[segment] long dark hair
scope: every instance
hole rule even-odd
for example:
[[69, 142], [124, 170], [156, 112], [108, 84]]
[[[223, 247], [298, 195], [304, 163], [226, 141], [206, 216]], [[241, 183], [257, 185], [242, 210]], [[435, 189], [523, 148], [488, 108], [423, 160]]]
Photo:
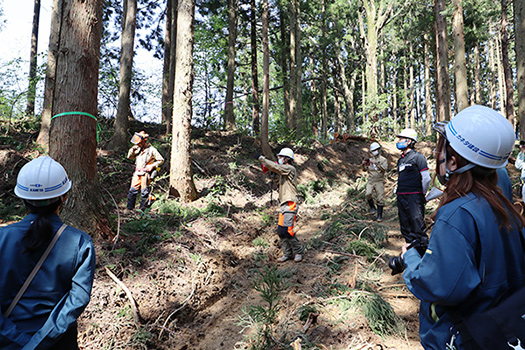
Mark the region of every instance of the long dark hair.
[[33, 205], [27, 201], [24, 201], [25, 205], [29, 212], [38, 215], [24, 235], [22, 239], [22, 242], [25, 247], [24, 253], [29, 252], [30, 253], [36, 251], [51, 240], [54, 231], [51, 223], [48, 217], [56, 211], [62, 203], [62, 199], [60, 199], [46, 206], [37, 206]]
[[[442, 206], [468, 194], [470, 192], [474, 193], [483, 198], [488, 202], [499, 221], [500, 230], [504, 225], [510, 230], [513, 226], [519, 229], [525, 228], [525, 220], [497, 185], [498, 179], [496, 170], [477, 166], [470, 170], [460, 174], [451, 174], [445, 190], [438, 207], [436, 211], [433, 215], [434, 220], [437, 212]], [[448, 141], [446, 145], [447, 155], [447, 161], [454, 155], [459, 169], [469, 163], [448, 145]], [[446, 140], [441, 136], [437, 148], [438, 150]], [[436, 167], [436, 174], [438, 170]]]

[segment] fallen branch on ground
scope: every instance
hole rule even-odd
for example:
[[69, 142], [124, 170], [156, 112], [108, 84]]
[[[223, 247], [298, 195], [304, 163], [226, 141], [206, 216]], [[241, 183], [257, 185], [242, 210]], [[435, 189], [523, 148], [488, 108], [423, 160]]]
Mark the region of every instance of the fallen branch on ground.
[[136, 325], [140, 325], [140, 315], [135, 301], [130, 291], [125, 284], [118, 279], [109, 269], [106, 265], [105, 269], [107, 273], [110, 277], [112, 279], [124, 290], [130, 302], [133, 313], [133, 317]]

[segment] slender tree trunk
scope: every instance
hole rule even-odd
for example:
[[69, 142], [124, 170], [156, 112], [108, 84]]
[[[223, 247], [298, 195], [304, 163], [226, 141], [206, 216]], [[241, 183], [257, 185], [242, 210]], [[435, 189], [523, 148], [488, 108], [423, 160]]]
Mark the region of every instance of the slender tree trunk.
[[[492, 109], [496, 109], [497, 104], [496, 101], [497, 88], [496, 87], [498, 78], [496, 66], [497, 56], [497, 51], [495, 45], [497, 39], [489, 39], [488, 52], [489, 59], [490, 77], [490, 104]], [[492, 32], [492, 29], [489, 31]]]
[[517, 87], [517, 109], [518, 107], [517, 116], [517, 120], [519, 124], [520, 140], [525, 140], [525, 57], [522, 52], [525, 52], [525, 3], [522, 1], [514, 0], [514, 20], [516, 43], [515, 45], [516, 57]]
[[[343, 89], [343, 95], [345, 103], [346, 109], [346, 128], [347, 132], [351, 133], [355, 133], [355, 121], [353, 103], [353, 88], [351, 91], [347, 80], [344, 62], [339, 47], [339, 53], [337, 56], [337, 62], [339, 70], [339, 75], [341, 80], [341, 84]], [[353, 83], [355, 88], [355, 70], [352, 74]]]
[[33, 115], [35, 112], [35, 105], [36, 87], [37, 79], [36, 72], [37, 64], [38, 42], [39, 17], [40, 15], [40, 0], [34, 0], [34, 7], [33, 18], [32, 31], [31, 46], [30, 57], [29, 78], [28, 93], [26, 114]]
[[338, 82], [337, 75], [338, 75], [336, 69], [334, 69], [333, 72], [333, 79], [334, 87], [333, 91], [334, 95], [334, 132], [341, 133], [342, 125], [342, 119], [343, 121], [341, 110], [341, 96], [340, 89], [341, 91], [339, 80]]
[[251, 41], [251, 56], [252, 78], [252, 97], [253, 101], [252, 116], [252, 124], [253, 132], [255, 136], [259, 136], [260, 132], [260, 108], [258, 86], [258, 73], [257, 50], [257, 37], [256, 26], [257, 22], [256, 13], [257, 15], [256, 6], [256, 0], [250, 0], [251, 10], [251, 16], [250, 20], [251, 26], [251, 33], [250, 37]]
[[[328, 126], [327, 103], [327, 72], [326, 51], [326, 47], [323, 47], [321, 55], [322, 55], [322, 108], [322, 119], [323, 117], [322, 126], [322, 132], [321, 134], [323, 139], [328, 139]], [[326, 35], [326, 0], [322, 0], [322, 34], [323, 42]]]
[[[398, 69], [394, 67], [392, 77], [392, 111], [394, 126], [394, 133], [397, 134], [399, 129], [398, 114], [397, 92], [398, 74]], [[394, 56], [393, 59], [394, 62], [397, 62], [396, 56]]]
[[166, 20], [165, 39], [164, 50], [163, 71], [162, 88], [161, 99], [162, 121], [165, 126], [166, 124], [166, 131], [167, 135], [170, 131], [168, 127], [169, 120], [171, 120], [172, 104], [172, 100], [173, 94], [170, 95], [169, 91], [170, 71], [170, 63], [171, 57], [170, 52], [172, 44], [171, 38], [172, 26], [172, 8], [173, 4], [172, 0], [166, 0]]
[[409, 44], [409, 91], [408, 89], [409, 95], [409, 104], [410, 124], [411, 128], [415, 129], [416, 118], [415, 113], [416, 115], [415, 102], [415, 88], [414, 67], [413, 63], [414, 57], [413, 48]]
[[424, 46], [424, 64], [425, 96], [425, 131], [426, 135], [430, 135], [432, 132], [433, 118], [432, 107], [431, 74], [431, 62], [429, 44], [429, 40], [428, 35], [425, 35]]
[[474, 47], [474, 66], [475, 64], [474, 71], [474, 84], [475, 88], [474, 103], [477, 104], [482, 104], [482, 99], [481, 76], [481, 65], [479, 47], [479, 43], [475, 43], [477, 44]]
[[302, 135], [303, 121], [303, 115], [302, 110], [303, 106], [302, 99], [302, 56], [301, 33], [301, 0], [293, 0], [296, 1], [296, 5], [296, 26], [295, 24], [296, 32], [296, 79], [296, 133], [297, 139], [300, 139]]
[[280, 22], [281, 44], [281, 65], [283, 85], [284, 113], [286, 126], [290, 118], [291, 111], [290, 110], [290, 88], [288, 72], [289, 56], [289, 40], [287, 40], [286, 20], [285, 7], [286, 1], [278, 1], [279, 7]]
[[450, 99], [450, 84], [448, 66], [448, 52], [447, 29], [444, 13], [445, 9], [445, 0], [435, 0], [436, 33], [436, 50], [437, 54], [436, 61], [436, 79], [435, 83], [436, 89], [436, 117], [437, 121], [451, 120], [450, 119], [451, 112], [450, 111], [451, 106]]
[[[173, 111], [173, 103], [174, 89], [176, 69], [176, 56], [177, 34], [178, 8], [178, 0], [166, 0], [172, 2], [171, 9], [171, 28], [170, 43], [171, 41], [170, 50], [170, 61], [168, 85], [169, 106], [170, 108], [169, 113], [169, 117], [166, 122], [166, 132], [168, 133], [172, 131]], [[209, 107], [208, 100], [207, 102], [208, 106]]]
[[227, 85], [225, 108], [225, 129], [229, 131], [236, 131], [237, 129], [234, 113], [233, 98], [235, 74], [235, 51], [237, 35], [237, 0], [229, 0], [228, 13], [229, 42], [228, 49], [228, 62]]
[[51, 17], [51, 25], [49, 42], [47, 66], [46, 71], [44, 94], [44, 99], [41, 124], [39, 134], [37, 138], [37, 143], [47, 151], [49, 147], [49, 136], [52, 113], [52, 107], [54, 92], [56, 77], [56, 62], [58, 54], [59, 40], [60, 36], [59, 36], [61, 24], [61, 13], [63, 5], [63, 0], [53, 0], [53, 3]]
[[405, 101], [404, 120], [404, 128], [409, 128], [411, 127], [410, 122], [410, 99], [411, 101], [410, 94], [409, 81], [409, 76], [406, 59], [405, 61], [403, 75], [403, 84]]
[[194, 76], [193, 47], [194, 41], [194, 28], [195, 0], [179, 0], [178, 7], [176, 54], [176, 67], [175, 86], [173, 100], [173, 138], [171, 150], [170, 181], [170, 194], [179, 198], [186, 203], [197, 198], [197, 193], [193, 179], [193, 174], [191, 168], [191, 141], [190, 137], [192, 112], [192, 95]]
[[504, 73], [506, 94], [506, 117], [511, 123], [515, 128], [515, 119], [514, 96], [514, 89], [512, 73], [512, 68], [510, 63], [508, 49], [509, 45], [508, 24], [507, 16], [508, 6], [508, 0], [501, 0], [502, 11], [501, 16], [501, 39], [502, 61]]
[[290, 55], [290, 89], [289, 102], [290, 114], [287, 120], [287, 126], [290, 131], [295, 130], [296, 126], [296, 94], [297, 90], [296, 69], [296, 45], [297, 47], [296, 38], [296, 26], [297, 22], [296, 15], [296, 0], [289, 0], [290, 16], [290, 45], [289, 49]]
[[269, 62], [270, 54], [269, 50], [268, 31], [269, 22], [268, 17], [269, 8], [268, 7], [268, 0], [263, 0], [262, 7], [263, 5], [262, 22], [262, 34], [263, 56], [263, 99], [261, 129], [261, 145], [264, 156], [274, 160], [274, 157], [269, 144], [269, 134], [268, 136], [269, 128]]
[[[97, 176], [96, 143], [97, 122], [93, 119], [97, 114], [97, 101], [100, 43], [102, 28], [102, 0], [64, 1], [61, 8], [55, 9], [60, 17], [58, 32], [58, 54], [56, 58], [56, 76], [52, 99], [52, 115], [63, 114], [52, 120], [50, 132], [50, 155], [64, 166], [73, 183], [61, 216], [67, 222], [93, 235], [98, 234], [105, 238], [110, 237], [109, 224], [103, 198]], [[74, 112], [88, 113], [94, 117], [82, 114], [74, 114]]]
[[128, 143], [129, 115], [130, 115], [130, 98], [132, 74], [134, 47], [134, 41], [136, 25], [137, 4], [137, 0], [124, 0], [126, 3], [126, 7], [124, 27], [122, 38], [120, 65], [119, 94], [117, 113], [115, 123], [115, 132], [110, 143], [107, 148], [113, 149], [126, 150]]
[[[318, 99], [318, 94], [316, 80], [314, 79], [311, 83], [312, 106], [312, 131], [316, 140], [319, 138], [318, 126], [319, 116]], [[312, 75], [315, 75], [315, 67], [314, 60], [312, 56], [309, 57], [310, 65], [312, 68]]]
[[453, 14], [453, 25], [454, 47], [454, 53], [455, 63], [454, 68], [456, 95], [456, 111], [459, 112], [468, 106], [468, 96], [467, 73], [466, 62], [465, 45], [463, 29], [463, 13], [462, 0], [453, 0], [452, 3], [454, 11]]
[[505, 77], [503, 63], [502, 53], [500, 41], [501, 37], [496, 38], [496, 60], [498, 75], [498, 84], [500, 100], [500, 111], [502, 115], [506, 116], [506, 100]]

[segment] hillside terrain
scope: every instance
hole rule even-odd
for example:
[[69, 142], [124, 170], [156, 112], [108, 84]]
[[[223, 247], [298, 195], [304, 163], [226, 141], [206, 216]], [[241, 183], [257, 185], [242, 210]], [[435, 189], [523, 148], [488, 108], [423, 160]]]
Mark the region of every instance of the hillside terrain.
[[[389, 258], [398, 254], [404, 241], [400, 236], [394, 194], [395, 172], [389, 172], [386, 190], [385, 220], [378, 224], [369, 213], [364, 196], [365, 177], [360, 168], [361, 159], [365, 156], [369, 142], [355, 140], [325, 144], [315, 143], [307, 147], [295, 147], [301, 199], [296, 228], [298, 238], [306, 249], [303, 262], [278, 264], [276, 260], [281, 254], [276, 228], [277, 212], [277, 193], [271, 179], [253, 158], [259, 149], [252, 137], [196, 130], [193, 134], [193, 169], [200, 198], [187, 206], [167, 197], [169, 164], [164, 164], [160, 176], [154, 184], [154, 194], [158, 199], [150, 210], [123, 214], [133, 164], [122, 155], [100, 150], [98, 157], [100, 179], [113, 225], [115, 240], [97, 242], [97, 271], [90, 304], [79, 320], [80, 349], [398, 349], [420, 349], [418, 333], [418, 302], [407, 290], [400, 275], [391, 276], [387, 263]], [[1, 187], [2, 226], [17, 220], [24, 214], [21, 205], [12, 192], [18, 171], [23, 164], [40, 153], [32, 144], [33, 135], [21, 133], [0, 147], [0, 164], [5, 170]], [[169, 144], [161, 140], [151, 128], [152, 142], [168, 160]], [[389, 161], [390, 169], [394, 169], [398, 153], [393, 144], [383, 143]], [[423, 142], [418, 145], [418, 151], [430, 157], [433, 144]], [[430, 213], [438, 203], [429, 203], [426, 208]], [[273, 145], [275, 150], [290, 145]]]

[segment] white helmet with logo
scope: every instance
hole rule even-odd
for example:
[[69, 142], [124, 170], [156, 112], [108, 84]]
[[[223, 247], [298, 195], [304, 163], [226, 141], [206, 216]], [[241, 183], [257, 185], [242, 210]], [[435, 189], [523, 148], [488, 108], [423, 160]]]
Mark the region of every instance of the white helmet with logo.
[[373, 142], [370, 146], [370, 152], [372, 152], [381, 148], [380, 144], [377, 142]]
[[[48, 156], [42, 156], [31, 161], [22, 167], [17, 178], [17, 184], [14, 192], [18, 197], [29, 201], [33, 204], [38, 206], [38, 201], [45, 201], [59, 197], [67, 193], [71, 187], [71, 182], [63, 166]], [[32, 202], [37, 200], [37, 203]]]
[[510, 122], [499, 113], [492, 109], [484, 106], [476, 105], [466, 108], [456, 115], [445, 127], [445, 135], [451, 146], [458, 154], [468, 161], [476, 165], [493, 169], [504, 167], [507, 163], [514, 146], [515, 138], [514, 130]]
[[294, 157], [294, 152], [289, 148], [284, 148], [279, 152], [278, 156], [283, 156], [291, 158], [293, 161]]
[[395, 136], [402, 138], [407, 138], [412, 140], [415, 142], [419, 141], [418, 140], [418, 137], [417, 132], [413, 129], [409, 128], [405, 128], [407, 129], [404, 129], [398, 134]]

